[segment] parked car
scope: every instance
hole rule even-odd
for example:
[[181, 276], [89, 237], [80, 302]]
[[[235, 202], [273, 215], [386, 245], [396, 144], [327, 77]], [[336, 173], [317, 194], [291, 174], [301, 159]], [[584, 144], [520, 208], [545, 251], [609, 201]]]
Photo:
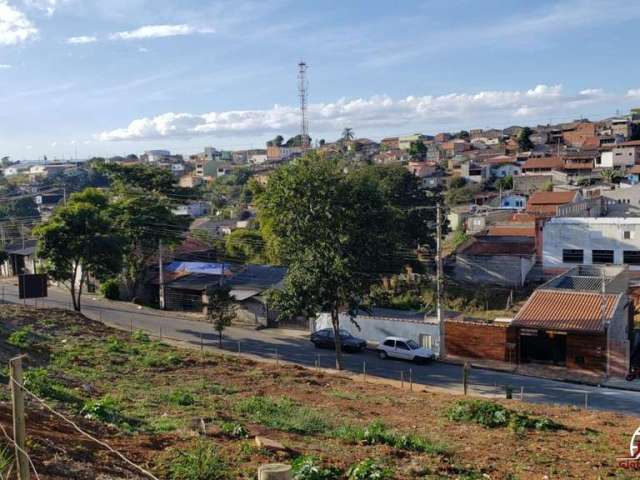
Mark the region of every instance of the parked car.
[[[365, 349], [368, 343], [363, 339], [353, 336], [350, 332], [340, 329], [340, 337], [342, 349], [347, 352], [359, 352]], [[325, 328], [317, 331], [311, 334], [310, 339], [316, 348], [335, 348], [335, 338], [333, 328]]]
[[435, 355], [432, 350], [421, 346], [413, 340], [401, 337], [388, 337], [379, 343], [376, 349], [381, 359], [391, 358], [395, 358], [424, 363], [435, 358]]

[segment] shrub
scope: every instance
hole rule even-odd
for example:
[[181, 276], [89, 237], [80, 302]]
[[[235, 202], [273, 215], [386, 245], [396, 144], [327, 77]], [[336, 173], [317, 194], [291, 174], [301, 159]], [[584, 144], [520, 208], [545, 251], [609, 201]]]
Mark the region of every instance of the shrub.
[[335, 467], [324, 467], [317, 465], [317, 461], [314, 457], [308, 456], [299, 456], [292, 462], [293, 478], [295, 480], [336, 480], [340, 478], [342, 473], [341, 470]]
[[310, 408], [299, 405], [289, 399], [285, 398], [276, 399], [268, 397], [262, 397], [252, 396], [238, 402], [235, 406], [236, 411], [253, 422], [262, 424], [271, 428], [295, 433], [306, 434], [321, 433], [325, 431], [329, 428], [328, 424], [320, 413]]
[[236, 422], [223, 422], [220, 426], [222, 433], [230, 437], [237, 438], [248, 438], [248, 432], [245, 427], [241, 424]]
[[334, 431], [334, 435], [350, 443], [362, 443], [370, 445], [383, 444], [402, 450], [413, 451], [434, 454], [448, 454], [448, 449], [445, 445], [431, 441], [415, 434], [401, 434], [397, 432], [390, 431], [386, 425], [379, 421], [374, 421], [364, 429], [360, 427], [350, 426], [342, 426]]
[[142, 330], [138, 328], [133, 334], [133, 339], [139, 342], [144, 343], [148, 343], [150, 342], [150, 338], [148, 334]]
[[153, 368], [161, 368], [166, 367], [177, 366], [181, 364], [182, 362], [181, 358], [175, 354], [162, 354], [158, 352], [149, 352], [142, 358], [142, 362], [145, 366]]
[[10, 334], [7, 340], [8, 343], [14, 346], [22, 348], [28, 348], [32, 346], [33, 342], [33, 330], [31, 326], [24, 326]]
[[195, 398], [192, 393], [179, 389], [172, 392], [168, 397], [168, 401], [172, 404], [180, 406], [189, 406], [195, 404]]
[[35, 394], [46, 399], [56, 400], [62, 402], [77, 405], [81, 404], [81, 399], [75, 395], [72, 391], [61, 383], [50, 377], [49, 372], [44, 368], [33, 368], [25, 371], [23, 383], [26, 388]]
[[100, 285], [99, 290], [102, 296], [107, 299], [112, 300], [120, 300], [120, 290], [119, 283], [117, 279], [108, 279]]
[[378, 465], [373, 459], [366, 459], [350, 467], [347, 473], [348, 480], [383, 480], [392, 478], [393, 472], [389, 468]]
[[232, 478], [228, 467], [218, 454], [214, 446], [208, 445], [202, 441], [199, 441], [196, 446], [186, 451], [178, 451], [172, 459], [168, 468], [170, 480], [224, 480]]
[[116, 401], [110, 397], [106, 396], [96, 400], [90, 400], [86, 402], [80, 412], [85, 418], [115, 425], [121, 425], [128, 424], [127, 419], [122, 415], [120, 407]]
[[110, 337], [107, 342], [106, 350], [111, 353], [126, 353], [128, 349], [126, 343], [114, 337]]
[[453, 421], [462, 422], [470, 422], [477, 423], [487, 428], [509, 427], [515, 431], [520, 431], [529, 429], [542, 430], [558, 430], [566, 428], [562, 425], [548, 418], [535, 418], [531, 417], [525, 413], [516, 412], [496, 403], [486, 400], [460, 400], [450, 407], [447, 413], [448, 418]]

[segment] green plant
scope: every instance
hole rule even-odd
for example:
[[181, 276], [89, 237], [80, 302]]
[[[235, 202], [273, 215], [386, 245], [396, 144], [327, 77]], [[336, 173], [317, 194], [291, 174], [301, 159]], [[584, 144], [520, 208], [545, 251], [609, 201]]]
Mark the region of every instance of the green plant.
[[150, 338], [148, 334], [142, 330], [138, 328], [133, 334], [133, 339], [139, 342], [144, 343], [148, 343], [150, 342]]
[[530, 429], [541, 430], [558, 430], [566, 428], [562, 425], [548, 418], [537, 418], [531, 417], [525, 413], [516, 412], [505, 407], [497, 403], [486, 400], [460, 400], [449, 408], [447, 414], [449, 420], [460, 422], [470, 422], [477, 423], [488, 428], [509, 427], [516, 432]]
[[161, 368], [166, 367], [177, 366], [181, 364], [182, 362], [181, 358], [178, 355], [169, 353], [163, 354], [159, 352], [149, 352], [142, 358], [142, 362], [145, 366], [153, 368]]
[[14, 463], [13, 455], [10, 448], [6, 446], [2, 446], [0, 449], [0, 478], [4, 479], [9, 477], [11, 471]]
[[185, 391], [181, 389], [177, 389], [172, 392], [168, 395], [168, 399], [169, 403], [180, 406], [189, 406], [194, 404], [196, 400], [193, 394], [189, 392]]
[[315, 410], [298, 404], [287, 398], [276, 399], [269, 397], [261, 397], [253, 396], [240, 400], [235, 406], [235, 410], [253, 422], [262, 424], [275, 429], [303, 434], [308, 434], [321, 433], [327, 430], [329, 426], [322, 415]]
[[294, 480], [336, 480], [340, 478], [342, 473], [341, 470], [335, 467], [323, 467], [317, 464], [317, 460], [314, 456], [298, 456], [292, 463], [293, 477]]
[[237, 438], [248, 438], [248, 432], [245, 427], [241, 424], [236, 422], [222, 422], [220, 426], [222, 433], [230, 437]]
[[392, 478], [393, 472], [389, 468], [379, 465], [372, 459], [366, 459], [350, 467], [347, 473], [348, 480], [383, 480]]
[[32, 346], [33, 342], [33, 330], [31, 326], [24, 326], [10, 334], [7, 340], [8, 343], [14, 346], [22, 348], [28, 348]]
[[126, 353], [128, 349], [126, 343], [114, 337], [110, 337], [107, 341], [106, 350], [111, 353]]
[[170, 480], [221, 480], [230, 479], [231, 477], [228, 467], [218, 454], [214, 446], [199, 441], [194, 447], [186, 451], [178, 451], [172, 459], [168, 468]]
[[100, 285], [99, 291], [104, 298], [111, 300], [120, 300], [120, 290], [119, 281], [116, 279], [108, 279]]
[[119, 404], [111, 397], [106, 396], [96, 400], [90, 400], [85, 403], [80, 413], [88, 419], [101, 421], [102, 422], [116, 425], [121, 424], [125, 419], [121, 412]]
[[50, 376], [46, 368], [33, 368], [25, 371], [23, 383], [26, 388], [35, 394], [46, 399], [56, 400], [62, 402], [78, 405], [82, 402], [80, 398], [74, 394], [71, 390]]

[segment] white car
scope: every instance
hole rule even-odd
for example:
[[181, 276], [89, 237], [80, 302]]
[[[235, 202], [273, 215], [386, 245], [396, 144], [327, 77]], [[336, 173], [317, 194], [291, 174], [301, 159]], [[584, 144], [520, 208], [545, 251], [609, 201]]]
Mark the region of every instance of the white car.
[[433, 351], [427, 348], [421, 347], [413, 340], [401, 337], [388, 337], [379, 343], [376, 349], [381, 359], [391, 358], [395, 358], [424, 363], [435, 358]]

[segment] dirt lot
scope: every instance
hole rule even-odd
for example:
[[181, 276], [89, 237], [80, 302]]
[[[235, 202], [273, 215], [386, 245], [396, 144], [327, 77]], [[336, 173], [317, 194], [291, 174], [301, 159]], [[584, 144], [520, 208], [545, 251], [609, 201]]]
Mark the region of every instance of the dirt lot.
[[[504, 400], [497, 405], [506, 407], [513, 421], [488, 427], [469, 419], [461, 420], [450, 414], [462, 397], [424, 391], [410, 393], [387, 385], [355, 383], [345, 377], [317, 373], [300, 367], [265, 364], [241, 358], [179, 349], [146, 339], [142, 334], [131, 336], [69, 312], [0, 305], [0, 360], [4, 361], [22, 351], [29, 353], [26, 385], [92, 433], [163, 479], [254, 478], [257, 466], [264, 462], [308, 459], [317, 465], [346, 472], [353, 464], [369, 459], [385, 470], [387, 478], [532, 479], [555, 478], [560, 479], [637, 478], [633, 473], [616, 467], [616, 457], [626, 455], [631, 434], [640, 424], [640, 418], [564, 407], [549, 407]], [[28, 448], [41, 479], [104, 479], [145, 478], [102, 447], [86, 439], [32, 400], [27, 404]], [[5, 368], [0, 396], [0, 423], [11, 433], [11, 419]], [[285, 449], [276, 451], [257, 447], [252, 437], [260, 434], [281, 443]], [[194, 472], [195, 457], [216, 465], [216, 475]], [[334, 476], [305, 478], [347, 478], [345, 473]], [[492, 418], [500, 420], [503, 409]]]

